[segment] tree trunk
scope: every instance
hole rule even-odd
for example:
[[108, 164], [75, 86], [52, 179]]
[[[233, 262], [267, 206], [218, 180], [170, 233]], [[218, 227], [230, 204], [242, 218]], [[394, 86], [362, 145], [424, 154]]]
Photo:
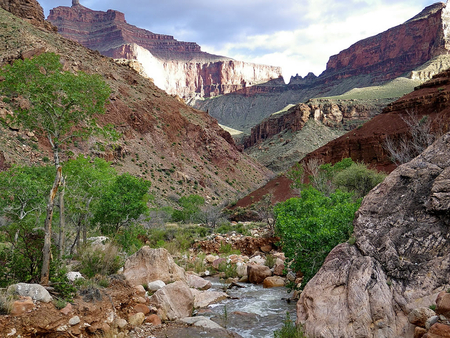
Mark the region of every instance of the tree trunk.
[[58, 257], [60, 261], [61, 260], [64, 253], [65, 243], [65, 216], [64, 203], [65, 181], [65, 177], [61, 177], [61, 189], [59, 195], [59, 201], [60, 217], [59, 238], [58, 249], [59, 247], [59, 253]]
[[40, 283], [43, 285], [48, 285], [49, 281], [50, 264], [51, 256], [51, 239], [52, 231], [51, 226], [53, 214], [54, 202], [59, 186], [61, 182], [62, 172], [62, 167], [57, 165], [55, 180], [51, 189], [48, 203], [47, 208], [47, 214], [45, 222], [45, 233], [43, 251], [43, 263], [41, 273], [41, 279]]

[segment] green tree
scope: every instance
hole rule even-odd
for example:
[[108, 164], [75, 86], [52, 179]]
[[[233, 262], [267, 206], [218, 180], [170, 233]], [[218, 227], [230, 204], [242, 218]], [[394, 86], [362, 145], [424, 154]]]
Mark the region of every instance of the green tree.
[[11, 65], [4, 66], [1, 70], [0, 75], [3, 79], [0, 83], [1, 94], [9, 97], [11, 105], [14, 109], [14, 114], [8, 117], [10, 123], [15, 123], [40, 135], [47, 138], [52, 148], [56, 173], [54, 182], [49, 197], [47, 205], [47, 216], [45, 222], [45, 237], [43, 251], [43, 264], [41, 274], [41, 284], [48, 284], [50, 271], [52, 223], [54, 201], [59, 187], [64, 181], [60, 164], [60, 154], [61, 146], [75, 136], [87, 136], [96, 129], [94, 115], [103, 113], [105, 104], [110, 94], [110, 89], [100, 75], [90, 75], [83, 72], [74, 73], [67, 71], [63, 71], [63, 66], [58, 55], [51, 53], [44, 53], [32, 59], [17, 60]]
[[200, 222], [204, 219], [200, 207], [204, 205], [205, 201], [203, 197], [195, 194], [190, 195], [181, 197], [178, 202], [178, 203], [182, 209], [180, 210], [177, 209], [173, 211], [172, 218], [173, 221], [186, 223], [193, 222]]
[[[75, 245], [79, 245], [81, 238], [83, 243], [86, 243], [87, 237], [87, 229], [90, 224], [93, 217], [93, 211], [99, 202], [102, 195], [112, 183], [115, 179], [117, 175], [115, 169], [111, 167], [111, 163], [99, 158], [92, 158], [81, 155], [74, 159], [65, 162], [63, 167], [64, 171], [68, 177], [66, 180], [67, 192], [66, 196], [67, 204], [66, 210], [68, 221], [73, 224], [76, 230], [76, 235], [70, 250], [72, 252]], [[58, 246], [61, 253], [64, 248], [64, 232], [60, 237], [60, 242]]]
[[368, 168], [365, 164], [361, 163], [352, 163], [350, 166], [338, 172], [333, 178], [333, 182], [336, 187], [345, 191], [351, 192], [355, 193], [356, 197], [363, 197], [368, 194], [368, 192], [378, 184], [382, 182], [386, 176], [386, 174]]
[[292, 261], [290, 267], [296, 271], [300, 271], [304, 274], [303, 286], [316, 274], [329, 252], [338, 244], [348, 240], [353, 229], [352, 224], [355, 213], [359, 207], [361, 200], [354, 201], [353, 194], [337, 191], [328, 196], [311, 187], [307, 187], [302, 192], [302, 198], [292, 198], [282, 203], [277, 204], [274, 209], [276, 220], [276, 233], [280, 238], [280, 243], [287, 258]]
[[6, 224], [2, 229], [5, 243], [0, 243], [0, 286], [4, 287], [15, 282], [38, 282], [42, 264], [42, 257], [41, 250], [44, 238], [44, 232], [40, 225], [42, 221], [46, 203], [45, 196], [50, 187], [54, 168], [50, 167], [33, 167], [15, 166], [6, 171], [0, 172], [0, 216], [6, 220]]
[[117, 232], [121, 227], [129, 224], [143, 214], [148, 212], [147, 202], [150, 197], [148, 193], [150, 182], [133, 176], [127, 173], [117, 176], [117, 177], [111, 185], [103, 192], [95, 211], [93, 221], [96, 224], [100, 224], [102, 228], [102, 232], [106, 233]]

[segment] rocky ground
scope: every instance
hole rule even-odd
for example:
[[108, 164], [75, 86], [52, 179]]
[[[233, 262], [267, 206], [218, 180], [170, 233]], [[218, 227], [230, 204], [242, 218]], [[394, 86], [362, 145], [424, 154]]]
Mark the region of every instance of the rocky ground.
[[[284, 275], [284, 255], [276, 250], [276, 238], [270, 235], [270, 228], [254, 229], [251, 236], [245, 236], [234, 233], [224, 235], [214, 234], [196, 244], [178, 265], [166, 249], [152, 249], [145, 246], [133, 255], [127, 258], [122, 272], [108, 277], [108, 287], [102, 287], [94, 283], [83, 284], [73, 301], [62, 308], [53, 292], [36, 284], [17, 284], [8, 288], [8, 294], [15, 295], [8, 314], [0, 316], [0, 337], [88, 337], [94, 335], [98, 337], [131, 337], [135, 338], [152, 337], [240, 337], [236, 333], [230, 332], [208, 318], [201, 316], [201, 312], [210, 304], [228, 297], [226, 292], [208, 290], [212, 283], [201, 277], [214, 275], [224, 278], [229, 285], [240, 285], [235, 283], [263, 283], [265, 287], [284, 286], [287, 280], [298, 283], [302, 282], [294, 274]], [[232, 254], [224, 255], [218, 253], [224, 245], [229, 245], [236, 251]], [[202, 267], [197, 274], [188, 262], [198, 261]], [[192, 317], [194, 308], [199, 315]], [[236, 253], [239, 248], [243, 254]], [[181, 265], [186, 266], [186, 270]]]

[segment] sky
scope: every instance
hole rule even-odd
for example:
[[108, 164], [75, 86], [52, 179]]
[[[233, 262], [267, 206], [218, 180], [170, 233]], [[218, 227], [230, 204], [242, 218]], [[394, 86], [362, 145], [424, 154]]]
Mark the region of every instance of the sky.
[[[375, 35], [403, 23], [417, 14], [426, 7], [439, 1], [421, 0], [338, 0], [332, 1], [316, 0], [128, 0], [79, 0], [80, 4], [91, 9], [104, 11], [112, 9], [125, 13], [125, 18], [128, 23], [156, 33], [171, 35], [177, 40], [198, 43], [204, 52], [230, 57], [237, 60], [282, 67], [284, 79], [289, 82], [290, 77], [295, 75], [306, 76], [310, 71], [318, 76], [324, 71], [329, 57], [336, 54], [362, 39]], [[71, 6], [73, 0], [38, 0], [47, 18], [50, 9], [59, 6]]]

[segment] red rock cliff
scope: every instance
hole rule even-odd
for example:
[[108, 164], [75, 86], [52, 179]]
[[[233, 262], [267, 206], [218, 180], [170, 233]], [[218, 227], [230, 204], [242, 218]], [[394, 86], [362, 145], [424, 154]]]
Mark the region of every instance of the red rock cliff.
[[325, 72], [321, 76], [340, 79], [362, 74], [370, 74], [375, 82], [386, 81], [397, 77], [411, 70], [438, 55], [448, 54], [449, 47], [449, 33], [446, 28], [449, 20], [449, 11], [444, 3], [437, 3], [427, 7], [420, 13], [406, 22], [377, 35], [360, 41], [330, 58]]
[[44, 13], [42, 8], [38, 2], [34, 0], [0, 0], [0, 7], [13, 14], [29, 21], [36, 26], [43, 27], [53, 31], [57, 29], [49, 23], [45, 21]]
[[193, 42], [186, 42], [178, 41], [171, 36], [153, 33], [127, 23], [123, 13], [112, 10], [105, 12], [91, 10], [75, 2], [71, 7], [58, 7], [51, 10], [48, 20], [58, 27], [58, 31], [66, 38], [76, 41], [89, 48], [98, 51], [104, 55], [116, 58], [136, 59], [142, 63], [146, 74], [153, 79], [158, 86], [171, 94], [176, 94], [185, 98], [194, 96], [201, 97], [208, 97], [230, 93], [258, 83], [262, 83], [281, 76], [281, 69], [277, 67], [259, 65], [236, 61], [229, 58], [210, 54], [202, 51], [199, 45]]

